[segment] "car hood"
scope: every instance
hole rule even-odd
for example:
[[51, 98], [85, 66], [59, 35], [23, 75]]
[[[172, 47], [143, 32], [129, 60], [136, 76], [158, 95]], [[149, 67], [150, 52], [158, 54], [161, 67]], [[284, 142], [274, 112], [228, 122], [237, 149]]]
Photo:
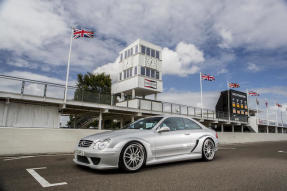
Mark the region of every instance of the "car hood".
[[109, 138], [115, 138], [125, 136], [129, 137], [132, 136], [141, 136], [145, 134], [149, 134], [152, 130], [148, 130], [132, 129], [122, 129], [120, 130], [108, 131], [101, 133], [94, 134], [83, 138], [83, 139], [95, 141], [96, 140], [103, 140]]

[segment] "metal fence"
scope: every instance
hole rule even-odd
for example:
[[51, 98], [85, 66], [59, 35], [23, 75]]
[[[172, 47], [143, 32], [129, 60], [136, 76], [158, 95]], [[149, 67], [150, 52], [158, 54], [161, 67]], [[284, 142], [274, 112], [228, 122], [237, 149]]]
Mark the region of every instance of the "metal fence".
[[270, 121], [271, 120], [261, 119], [257, 119], [257, 124], [259, 125], [274, 126], [283, 127], [287, 127], [287, 124], [282, 122]]
[[[0, 91], [15, 93], [18, 93], [22, 95], [27, 95], [40, 97], [47, 98], [51, 98], [64, 99], [65, 85], [56, 83], [46, 82], [15, 77], [10, 76], [0, 75]], [[94, 91], [81, 90], [76, 87], [78, 86], [68, 86], [67, 95], [67, 100], [98, 103], [103, 104], [111, 104], [111, 94], [105, 94]]]
[[[103, 94], [98, 92], [92, 91], [81, 90], [76, 87], [78, 86], [68, 86], [67, 95], [67, 100], [96, 103], [103, 104], [120, 106], [123, 107], [134, 108], [142, 110], [153, 111], [172, 114], [185, 115], [205, 119], [217, 120], [219, 119], [228, 121], [229, 119], [228, 113], [224, 112], [216, 112], [213, 110], [208, 109], [204, 109], [196, 107], [173, 103], [142, 99], [137, 99], [127, 100], [123, 102], [118, 102], [116, 98], [109, 94]], [[27, 95], [47, 98], [51, 98], [64, 99], [65, 85], [59, 83], [55, 83], [33, 80], [3, 75], [0, 75], [0, 91], [5, 92], [17, 93], [23, 95]], [[247, 116], [237, 117], [232, 117], [231, 115], [230, 120], [233, 121], [247, 122], [248, 120]]]

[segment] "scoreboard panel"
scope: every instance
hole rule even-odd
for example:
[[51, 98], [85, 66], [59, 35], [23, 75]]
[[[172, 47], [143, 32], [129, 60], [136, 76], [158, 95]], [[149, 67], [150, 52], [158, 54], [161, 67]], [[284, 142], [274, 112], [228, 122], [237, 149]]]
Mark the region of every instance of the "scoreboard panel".
[[[222, 91], [218, 101], [216, 105], [216, 110], [218, 113], [222, 112], [227, 113], [227, 118], [229, 114], [231, 119], [232, 120], [242, 120], [247, 121], [248, 117], [248, 110], [247, 95], [246, 93], [234, 90], [231, 89], [231, 90]], [[229, 102], [230, 112], [228, 112], [228, 99], [229, 97]]]

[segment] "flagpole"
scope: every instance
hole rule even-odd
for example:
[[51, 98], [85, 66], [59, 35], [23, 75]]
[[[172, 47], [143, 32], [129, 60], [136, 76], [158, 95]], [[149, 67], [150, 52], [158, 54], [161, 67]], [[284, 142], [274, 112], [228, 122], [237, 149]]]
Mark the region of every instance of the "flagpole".
[[68, 89], [68, 81], [69, 77], [70, 63], [71, 55], [72, 45], [73, 35], [74, 29], [72, 26], [72, 32], [71, 34], [70, 45], [68, 59], [68, 61], [66, 75], [65, 91], [64, 96], [64, 109], [66, 106], [67, 93]]
[[227, 90], [228, 96], [228, 118], [230, 124], [230, 119], [231, 121], [230, 116], [230, 90], [229, 83], [227, 80], [227, 84], [228, 92]]
[[259, 96], [256, 96], [256, 112], [257, 110], [256, 116], [256, 120], [258, 124], [258, 114], [259, 116], [258, 105], [259, 101], [257, 97]]
[[246, 92], [247, 96], [247, 104], [248, 114], [248, 118], [250, 116], [249, 111], [249, 104], [248, 99], [249, 93], [247, 88]]
[[202, 86], [202, 74], [200, 71], [200, 84], [201, 98], [201, 107], [203, 113], [203, 99]]
[[[267, 99], [265, 99], [266, 111], [266, 116], [267, 124], [269, 124], [268, 115], [268, 103]], [[267, 104], [266, 105], [266, 103], [267, 103]]]
[[277, 108], [276, 113], [276, 121], [278, 127], [278, 108], [279, 108], [277, 104], [279, 103], [277, 101], [276, 104]]

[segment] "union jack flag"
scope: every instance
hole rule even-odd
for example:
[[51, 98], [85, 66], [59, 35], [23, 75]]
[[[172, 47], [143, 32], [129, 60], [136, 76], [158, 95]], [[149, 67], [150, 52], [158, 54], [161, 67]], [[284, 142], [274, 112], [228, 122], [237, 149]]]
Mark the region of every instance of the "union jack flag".
[[256, 92], [254, 91], [250, 91], [247, 93], [251, 96], [258, 96], [260, 95]]
[[278, 103], [277, 104], [276, 102], [276, 106], [279, 108], [280, 107], [281, 109], [282, 105]]
[[215, 77], [211, 75], [207, 74], [201, 74], [201, 79], [204, 80], [211, 81], [215, 81]]
[[231, 83], [231, 82], [227, 85], [231, 88], [239, 88], [241, 86], [237, 83]]
[[93, 38], [94, 36], [94, 32], [92, 31], [90, 31], [82, 29], [74, 29], [73, 36], [74, 40], [75, 39], [82, 37], [89, 38]]

